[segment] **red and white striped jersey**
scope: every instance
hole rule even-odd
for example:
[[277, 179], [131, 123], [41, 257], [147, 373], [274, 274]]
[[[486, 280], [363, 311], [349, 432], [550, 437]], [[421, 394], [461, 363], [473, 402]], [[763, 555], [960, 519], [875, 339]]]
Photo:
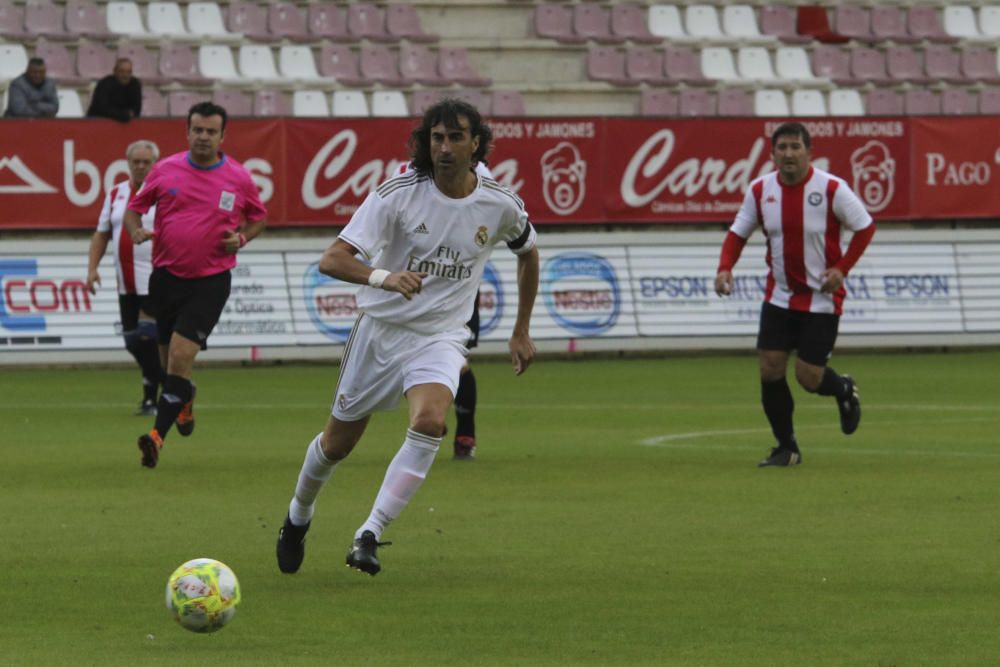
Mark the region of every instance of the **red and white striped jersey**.
[[767, 239], [767, 263], [769, 270], [764, 301], [783, 308], [799, 311], [840, 314], [846, 290], [842, 287], [833, 294], [825, 294], [820, 291], [825, 270], [836, 265], [843, 255], [842, 234], [844, 228], [856, 232], [872, 225], [872, 218], [860, 200], [843, 179], [811, 166], [805, 180], [794, 186], [783, 185], [778, 177], [778, 172], [772, 172], [757, 179], [750, 186], [730, 231], [744, 239], [748, 238], [757, 226], [761, 226]]
[[[123, 234], [123, 220], [126, 207], [131, 195], [130, 181], [125, 181], [112, 187], [105, 198], [97, 227], [98, 232], [111, 232], [119, 294], [147, 295], [149, 278], [152, 270], [152, 242], [135, 245], [127, 234]], [[143, 227], [152, 231], [154, 227], [155, 206], [141, 217]]]

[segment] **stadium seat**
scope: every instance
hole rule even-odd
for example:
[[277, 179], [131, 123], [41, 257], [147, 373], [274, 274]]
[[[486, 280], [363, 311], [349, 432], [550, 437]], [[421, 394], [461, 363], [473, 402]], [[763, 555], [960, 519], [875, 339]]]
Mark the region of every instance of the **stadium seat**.
[[596, 46], [589, 49], [586, 59], [586, 70], [588, 78], [595, 81], [603, 81], [616, 86], [629, 86], [638, 85], [638, 82], [634, 81], [628, 77], [625, 66], [626, 62], [625, 53], [609, 46]]
[[714, 85], [716, 81], [704, 75], [700, 63], [699, 58], [691, 48], [683, 45], [668, 45], [664, 52], [664, 72], [669, 80], [680, 82], [690, 86], [709, 86]]
[[973, 83], [974, 79], [962, 73], [961, 62], [961, 54], [950, 45], [944, 44], [929, 44], [924, 49], [924, 68], [927, 76], [950, 85], [967, 85]]
[[206, 41], [217, 43], [232, 43], [241, 42], [243, 38], [242, 34], [230, 32], [226, 29], [219, 3], [213, 2], [191, 2], [186, 7], [186, 19], [190, 34]]
[[[119, 42], [117, 58], [128, 58], [132, 63], [134, 76], [138, 77], [144, 84], [155, 86], [169, 83], [170, 79], [160, 72], [155, 57], [146, 47], [141, 44], [125, 42]], [[110, 68], [103, 76], [111, 73]]]
[[[270, 85], [275, 85], [285, 80], [278, 73], [271, 47], [267, 45], [245, 44], [239, 47], [238, 57], [239, 69], [240, 74], [243, 79]], [[250, 106], [248, 98], [248, 107]], [[228, 51], [228, 47], [224, 47]]]
[[357, 42], [360, 38], [348, 32], [346, 15], [339, 7], [330, 3], [309, 3], [307, 13], [307, 20], [309, 31], [315, 38], [329, 40], [340, 43], [349, 42]]
[[643, 90], [640, 97], [639, 108], [639, 114], [643, 116], [669, 117], [678, 115], [678, 108], [679, 102], [677, 94], [672, 91], [663, 89], [654, 88]]
[[141, 116], [144, 118], [155, 118], [168, 116], [167, 100], [159, 90], [151, 86], [144, 86], [142, 90], [142, 112]]
[[809, 35], [821, 42], [831, 44], [842, 44], [848, 42], [849, 38], [836, 32], [831, 28], [826, 7], [817, 5], [810, 6], [798, 6], [796, 17], [796, 31], [800, 34]]
[[986, 88], [980, 91], [979, 102], [979, 113], [985, 115], [1000, 115], [1000, 88]]
[[10, 44], [0, 43], [0, 81], [8, 81], [18, 77], [26, 72], [28, 61], [28, 55], [25, 47], [21, 44]]
[[319, 73], [324, 77], [333, 78], [340, 84], [347, 86], [367, 86], [372, 84], [373, 82], [362, 77], [359, 69], [358, 58], [349, 46], [345, 44], [324, 43], [320, 50], [318, 64]]
[[865, 112], [864, 103], [859, 91], [854, 89], [834, 89], [829, 92], [828, 99], [828, 111], [831, 116], [864, 116]]
[[823, 117], [827, 115], [826, 101], [822, 92], [818, 90], [798, 89], [791, 92], [790, 108], [791, 115], [797, 117]]
[[57, 91], [59, 108], [56, 114], [56, 118], [84, 118], [84, 111], [79, 94], [75, 89], [69, 88], [62, 88]]
[[298, 117], [328, 117], [330, 114], [330, 108], [326, 95], [322, 91], [314, 90], [298, 90], [293, 92], [292, 107], [292, 115]]
[[236, 68], [236, 64], [230, 47], [225, 45], [207, 44], [199, 47], [198, 56], [198, 70], [207, 78], [220, 80], [227, 85], [249, 84], [249, 81], [245, 81]]
[[860, 5], [841, 3], [834, 10], [834, 25], [837, 33], [854, 40], [871, 43], [877, 41], [872, 32], [871, 25], [871, 14], [869, 8]]
[[685, 117], [711, 117], [716, 116], [716, 108], [717, 102], [715, 94], [702, 88], [690, 88], [681, 90], [678, 94], [678, 115]]
[[347, 28], [349, 33], [357, 37], [376, 42], [389, 43], [399, 41], [396, 37], [388, 33], [386, 29], [384, 17], [381, 10], [374, 3], [356, 2], [350, 4], [347, 9]]
[[871, 30], [873, 37], [881, 41], [890, 41], [900, 44], [908, 44], [921, 42], [920, 38], [912, 36], [908, 30], [905, 10], [901, 7], [890, 5], [880, 5], [872, 8], [871, 15]]
[[720, 24], [718, 12], [714, 6], [705, 4], [692, 4], [684, 7], [684, 29], [687, 34], [700, 40], [707, 40], [718, 41], [728, 39], [723, 33]]
[[912, 36], [924, 40], [941, 43], [957, 43], [960, 39], [950, 35], [944, 30], [937, 8], [930, 6], [914, 5], [909, 8], [907, 16], [907, 23], [908, 31]]
[[464, 48], [458, 47], [440, 47], [438, 53], [438, 72], [444, 78], [459, 83], [460, 85], [473, 87], [488, 86], [492, 83], [491, 79], [479, 75], [471, 64], [468, 51]]
[[308, 29], [306, 14], [294, 3], [285, 1], [270, 5], [268, 9], [268, 27], [269, 33], [276, 37], [296, 42], [305, 43], [315, 41], [315, 37], [311, 35]]
[[55, 41], [74, 41], [79, 37], [67, 31], [65, 25], [65, 11], [63, 5], [54, 5], [48, 0], [34, 0], [26, 4], [25, 9], [24, 27], [27, 35], [32, 38], [43, 38]]
[[123, 0], [113, 0], [105, 5], [105, 10], [108, 30], [113, 33], [126, 35], [130, 40], [155, 40], [159, 38], [148, 33], [143, 23], [138, 5], [134, 2]]
[[766, 36], [772, 36], [787, 44], [807, 44], [813, 41], [813, 36], [799, 34], [796, 27], [796, 9], [788, 5], [768, 4], [761, 7], [760, 24], [761, 33]]
[[685, 32], [680, 12], [677, 5], [654, 5], [649, 7], [648, 14], [648, 28], [650, 33], [669, 42], [693, 41], [692, 37]]
[[[752, 107], [753, 107], [753, 115], [767, 117], [787, 117], [791, 114], [786, 94], [781, 89], [761, 89], [754, 92]], [[720, 96], [720, 115], [722, 115], [721, 110], [721, 93]]]
[[854, 79], [880, 86], [891, 85], [893, 82], [887, 71], [885, 54], [876, 48], [866, 47], [859, 47], [852, 50], [850, 54], [851, 62], [851, 73]]
[[964, 89], [957, 89], [951, 88], [943, 91], [941, 98], [941, 112], [945, 115], [973, 115], [978, 113], [979, 101], [977, 95]]
[[[399, 71], [396, 59], [385, 44], [373, 43], [361, 47], [359, 55], [359, 65], [361, 76], [367, 79], [386, 86], [406, 86], [410, 83], [402, 78]], [[333, 115], [337, 115], [336, 108]]]
[[441, 77], [437, 70], [437, 57], [428, 47], [422, 44], [402, 44], [399, 50], [399, 71], [402, 78], [408, 81], [430, 86], [443, 86], [450, 85], [450, 81]]
[[91, 0], [68, 0], [66, 4], [65, 19], [67, 31], [73, 34], [84, 38], [103, 41], [111, 40], [114, 36], [107, 30], [106, 21], [95, 2]]
[[167, 114], [171, 117], [187, 117], [191, 107], [197, 104], [208, 100], [210, 96], [206, 94], [187, 91], [172, 91], [167, 94]]
[[819, 81], [812, 70], [807, 52], [801, 46], [783, 46], [776, 49], [774, 58], [776, 74], [781, 79], [788, 83], [799, 85], [819, 84]]
[[71, 55], [67, 48], [62, 44], [39, 40], [35, 48], [35, 56], [45, 60], [48, 77], [52, 78], [59, 86], [80, 87], [90, 83], [90, 79], [80, 76], [77, 69], [75, 55]]
[[886, 63], [888, 75], [895, 81], [922, 85], [932, 84], [935, 80], [925, 74], [922, 53], [909, 46], [897, 45], [886, 48]]
[[363, 91], [351, 90], [339, 90], [333, 92], [331, 111], [333, 116], [338, 117], [367, 117], [369, 114], [369, 108], [366, 96]]
[[877, 116], [886, 116], [903, 115], [904, 111], [904, 102], [901, 95], [892, 90], [881, 88], [877, 88], [868, 92], [865, 96], [865, 108], [868, 115]]
[[159, 57], [159, 72], [161, 76], [185, 86], [203, 86], [210, 85], [214, 82], [200, 73], [195, 55], [190, 47], [186, 45], [161, 45]]
[[436, 34], [424, 32], [420, 19], [415, 7], [404, 4], [391, 4], [386, 6], [385, 20], [387, 33], [396, 39], [403, 39], [413, 42], [422, 43], [437, 42], [440, 37]]
[[496, 117], [506, 117], [523, 116], [526, 112], [523, 96], [519, 91], [513, 90], [494, 90], [492, 96], [492, 114]]
[[24, 8], [14, 4], [12, 0], [0, 0], [0, 38], [17, 42], [22, 42], [27, 40], [29, 36], [25, 33], [24, 26]]
[[984, 38], [978, 27], [975, 13], [972, 7], [967, 5], [946, 5], [943, 9], [943, 27], [946, 34], [965, 40], [980, 40]]
[[492, 112], [492, 99], [490, 94], [484, 91], [472, 89], [461, 89], [456, 91], [447, 93], [449, 97], [453, 97], [464, 100], [475, 106], [482, 116], [489, 116]]
[[[371, 115], [377, 117], [407, 117], [410, 115], [405, 96], [402, 91], [377, 90], [372, 93], [371, 104]], [[334, 115], [338, 115], [336, 100], [334, 102]]]
[[663, 55], [661, 51], [648, 47], [634, 47], [626, 50], [626, 76], [632, 80], [657, 85], [665, 85], [671, 82], [664, 74]]
[[961, 70], [964, 75], [980, 82], [990, 85], [1000, 85], [1000, 75], [997, 64], [997, 55], [994, 49], [978, 46], [965, 46], [961, 52]]
[[838, 46], [832, 45], [820, 44], [812, 51], [812, 67], [814, 74], [818, 77], [826, 78], [844, 85], [850, 85], [856, 83], [851, 73], [850, 53]]
[[735, 62], [731, 49], [724, 47], [707, 47], [700, 50], [700, 68], [705, 77], [731, 83], [739, 81], [740, 77], [736, 70]]
[[980, 32], [986, 37], [995, 39], [1000, 37], [1000, 6], [996, 5], [984, 5], [979, 8], [978, 16]]
[[291, 115], [291, 107], [286, 97], [281, 91], [269, 89], [255, 91], [253, 103], [253, 112], [254, 116], [262, 117], [285, 116]]
[[661, 42], [661, 38], [651, 33], [648, 27], [645, 9], [637, 5], [629, 4], [616, 4], [611, 7], [611, 33], [636, 44], [653, 44]]
[[192, 39], [193, 37], [187, 30], [184, 24], [180, 7], [176, 2], [150, 2], [147, 6], [147, 21], [149, 32], [162, 38], [174, 41]]
[[754, 109], [755, 101], [747, 91], [733, 88], [720, 90], [717, 94], [716, 112], [718, 116], [735, 117], [748, 117], [754, 115]]
[[750, 47], [740, 47], [737, 51], [737, 70], [741, 78], [745, 80], [771, 82], [777, 79], [768, 49], [762, 47], [752, 46]]
[[[77, 49], [77, 70], [81, 77], [84, 77], [91, 81], [96, 81], [112, 72], [116, 61], [116, 54], [103, 44], [92, 42], [80, 43]], [[151, 86], [144, 86], [144, 90]]]
[[554, 39], [563, 43], [584, 43], [587, 39], [576, 34], [573, 29], [573, 14], [571, 9], [563, 5], [551, 3], [544, 3], [537, 6], [533, 14], [532, 26], [535, 35], [541, 38]]
[[911, 89], [904, 92], [904, 113], [907, 115], [940, 115], [942, 110], [941, 107], [941, 98], [936, 92], [925, 89]]
[[233, 90], [215, 90], [212, 95], [212, 101], [226, 109], [228, 117], [248, 117], [253, 115], [253, 104], [251, 96], [249, 94]]
[[282, 77], [291, 80], [303, 82], [315, 82], [320, 80], [320, 76], [317, 70], [312, 50], [309, 46], [299, 45], [284, 45], [279, 48], [278, 69]]
[[443, 91], [418, 89], [413, 92], [411, 96], [410, 105], [413, 115], [418, 116], [422, 116], [427, 109], [448, 94]]
[[610, 10], [594, 3], [580, 3], [573, 6], [573, 32], [578, 36], [604, 44], [621, 44], [626, 39], [611, 32], [610, 17]]
[[268, 29], [268, 23], [267, 10], [263, 6], [241, 0], [232, 0], [229, 5], [227, 27], [229, 32], [242, 34], [251, 40], [258, 42], [269, 42], [280, 41], [279, 37], [272, 35]]
[[757, 18], [754, 7], [746, 4], [736, 4], [723, 7], [722, 12], [722, 31], [728, 37], [746, 42], [765, 42], [778, 40], [775, 36], [762, 34], [758, 26]]

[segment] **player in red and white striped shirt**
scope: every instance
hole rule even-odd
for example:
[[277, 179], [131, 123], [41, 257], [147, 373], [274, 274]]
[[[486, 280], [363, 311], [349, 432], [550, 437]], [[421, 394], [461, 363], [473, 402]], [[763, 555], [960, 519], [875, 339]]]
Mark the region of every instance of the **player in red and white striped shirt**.
[[[162, 380], [161, 362], [158, 349], [156, 324], [147, 306], [149, 276], [152, 270], [150, 246], [135, 246], [122, 226], [126, 205], [132, 195], [143, 183], [146, 176], [159, 157], [159, 148], [151, 141], [140, 140], [128, 145], [126, 156], [130, 178], [112, 187], [107, 194], [90, 246], [88, 258], [87, 287], [93, 294], [101, 283], [98, 266], [110, 242], [114, 250], [122, 331], [126, 349], [134, 357], [142, 372], [143, 398], [136, 415], [156, 415], [157, 393]], [[141, 220], [143, 226], [152, 232], [155, 215], [154, 207]]]
[[[872, 218], [844, 180], [811, 166], [811, 139], [807, 130], [801, 123], [784, 123], [772, 134], [772, 155], [776, 170], [753, 181], [723, 244], [715, 284], [718, 295], [729, 295], [733, 285], [732, 271], [749, 236], [759, 226], [767, 238], [766, 262], [769, 268], [757, 342], [761, 377], [763, 406], [778, 444], [759, 466], [786, 466], [801, 463], [801, 453], [795, 438], [792, 419], [794, 403], [785, 375], [791, 350], [797, 350], [796, 379], [809, 392], [836, 397], [844, 434], [854, 433], [862, 416], [856, 383], [850, 376], [838, 374], [826, 364], [834, 348], [845, 294], [844, 279], [869, 244], [875, 229]], [[854, 233], [846, 250], [842, 251], [841, 239], [844, 228]]]

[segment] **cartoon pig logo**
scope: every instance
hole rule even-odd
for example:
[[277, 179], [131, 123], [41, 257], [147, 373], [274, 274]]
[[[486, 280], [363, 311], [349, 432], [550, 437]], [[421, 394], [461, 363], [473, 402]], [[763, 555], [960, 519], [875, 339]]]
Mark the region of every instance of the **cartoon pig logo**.
[[543, 186], [542, 190], [545, 202], [554, 213], [565, 216], [575, 212], [583, 202], [585, 191], [586, 162], [582, 158], [576, 146], [568, 142], [561, 142], [557, 145], [544, 153], [541, 160]]
[[894, 179], [896, 168], [895, 160], [891, 156], [887, 147], [881, 142], [872, 140], [852, 153], [850, 160], [853, 178], [853, 189], [860, 197], [870, 212], [874, 213], [883, 210], [892, 200], [894, 193]]

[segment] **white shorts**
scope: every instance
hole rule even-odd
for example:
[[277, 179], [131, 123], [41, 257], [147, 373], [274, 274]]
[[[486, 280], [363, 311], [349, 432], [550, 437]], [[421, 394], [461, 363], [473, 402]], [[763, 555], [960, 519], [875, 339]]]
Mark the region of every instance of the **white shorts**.
[[331, 411], [332, 415], [341, 421], [357, 421], [379, 410], [390, 410], [396, 407], [404, 393], [413, 386], [430, 383], [443, 384], [455, 395], [461, 371], [468, 351], [465, 345], [469, 332], [464, 328], [428, 336], [362, 314], [355, 324], [346, 344]]

